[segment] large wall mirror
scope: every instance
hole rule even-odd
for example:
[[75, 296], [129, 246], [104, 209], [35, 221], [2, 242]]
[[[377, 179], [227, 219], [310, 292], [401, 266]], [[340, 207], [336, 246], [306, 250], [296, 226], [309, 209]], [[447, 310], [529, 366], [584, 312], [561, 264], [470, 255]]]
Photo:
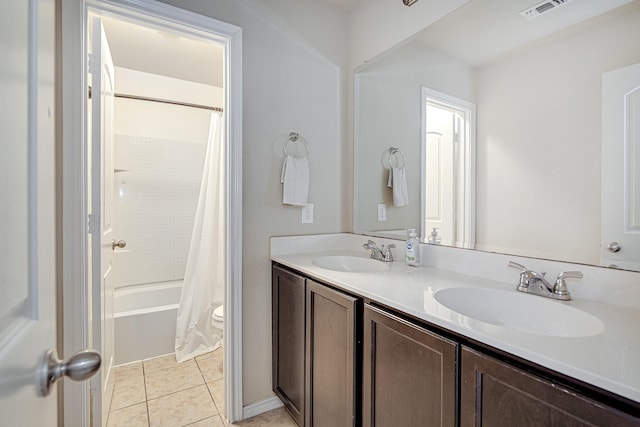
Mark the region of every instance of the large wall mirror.
[[[640, 65], [640, 19], [640, 0], [570, 0], [564, 4], [520, 14], [540, 2], [528, 0], [475, 0], [429, 27], [424, 32], [357, 68], [355, 78], [355, 107], [354, 232], [363, 234], [404, 239], [408, 228], [420, 229], [423, 241], [487, 251], [636, 270], [640, 271]], [[473, 142], [466, 150], [458, 147], [455, 134], [468, 125], [451, 114], [451, 145], [444, 140], [444, 131], [432, 128], [434, 114], [429, 114], [425, 93], [442, 94], [475, 106]], [[442, 225], [437, 237], [432, 239], [433, 228], [439, 229], [433, 213], [448, 215], [448, 225]], [[397, 192], [396, 185], [405, 186], [406, 193]]]

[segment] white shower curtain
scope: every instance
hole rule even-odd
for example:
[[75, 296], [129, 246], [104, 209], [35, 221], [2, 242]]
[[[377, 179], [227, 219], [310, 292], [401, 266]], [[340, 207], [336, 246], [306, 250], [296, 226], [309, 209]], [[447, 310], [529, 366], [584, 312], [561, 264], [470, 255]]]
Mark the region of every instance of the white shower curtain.
[[225, 174], [224, 149], [222, 142], [223, 128], [221, 113], [214, 112], [211, 116], [209, 135], [199, 198], [179, 306], [176, 327], [175, 352], [177, 361], [181, 362], [218, 348], [222, 343], [222, 331], [212, 324], [212, 314], [214, 309], [223, 304], [225, 276], [225, 227], [224, 178]]

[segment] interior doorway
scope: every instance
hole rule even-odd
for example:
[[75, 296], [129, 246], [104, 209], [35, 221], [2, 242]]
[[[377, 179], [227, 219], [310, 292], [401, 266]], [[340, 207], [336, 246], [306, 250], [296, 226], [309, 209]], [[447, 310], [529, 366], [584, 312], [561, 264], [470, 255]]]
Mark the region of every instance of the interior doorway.
[[[107, 418], [112, 408], [119, 411], [121, 388], [139, 376], [118, 382], [115, 370], [124, 371], [143, 362], [151, 367], [153, 359], [172, 354], [177, 345], [176, 318], [197, 319], [208, 311], [209, 323], [202, 321], [197, 333], [180, 328], [181, 346], [188, 340], [190, 347], [175, 356], [181, 361], [218, 349], [222, 344], [222, 327], [213, 327], [213, 310], [223, 306], [225, 255], [222, 243], [226, 240], [222, 191], [208, 197], [206, 187], [200, 187], [204, 177], [212, 176], [218, 188], [224, 179], [224, 168], [220, 154], [225, 151], [226, 140], [210, 133], [212, 122], [219, 123], [224, 113], [224, 45], [217, 41], [199, 39], [111, 15], [101, 15], [89, 9], [88, 42], [90, 62], [88, 78], [91, 95], [87, 113], [91, 156], [89, 215], [101, 219], [89, 237], [88, 256], [92, 261], [91, 284], [91, 347], [102, 353], [103, 367], [91, 390], [101, 390], [92, 398], [94, 414], [100, 412]], [[186, 269], [195, 257], [202, 257], [216, 268], [209, 271]], [[212, 200], [207, 214], [197, 213], [201, 200]], [[205, 161], [208, 152], [215, 154], [210, 162]], [[195, 219], [198, 214], [200, 219], [197, 229]], [[201, 343], [191, 344], [201, 336]]]
[[422, 201], [421, 205], [422, 217], [422, 235], [427, 243], [468, 248], [474, 248], [475, 241], [475, 104], [429, 88], [422, 87], [422, 130], [421, 134], [422, 158]]
[[[65, 349], [76, 347], [81, 342], [93, 345], [103, 351], [104, 371], [88, 390], [64, 390], [64, 410], [65, 424], [84, 425], [90, 423], [97, 425], [106, 423], [104, 412], [110, 401], [110, 369], [117, 361], [113, 346], [115, 322], [113, 301], [116, 285], [121, 278], [111, 262], [99, 253], [120, 251], [127, 254], [125, 247], [119, 245], [124, 236], [117, 235], [117, 217], [112, 210], [122, 190], [123, 179], [118, 180], [117, 174], [127, 170], [127, 150], [119, 151], [117, 138], [112, 139], [115, 149], [91, 143], [90, 135], [105, 134], [105, 112], [122, 98], [129, 102], [142, 102], [193, 110], [208, 108], [225, 111], [222, 120], [223, 137], [222, 158], [224, 169], [224, 234], [224, 288], [222, 302], [225, 306], [224, 337], [224, 414], [231, 421], [242, 420], [241, 365], [241, 211], [241, 28], [150, 0], [141, 0], [134, 5], [124, 1], [86, 1], [81, 7], [63, 2], [63, 47], [71, 48], [79, 44], [72, 37], [88, 41], [96, 38], [94, 19], [109, 21], [111, 25], [130, 25], [150, 36], [164, 38], [164, 49], [178, 41], [213, 46], [220, 50], [219, 85], [208, 85], [178, 74], [196, 70], [207, 73], [205, 52], [199, 67], [176, 59], [176, 53], [163, 55], [170, 66], [157, 73], [136, 65], [117, 71], [123, 60], [116, 61], [114, 71], [102, 80], [100, 86], [92, 85], [92, 79], [105, 68], [96, 60], [89, 43], [80, 43], [80, 54], [63, 57], [63, 80], [71, 74], [70, 69], [76, 64], [86, 72], [63, 92], [63, 104], [72, 106], [64, 111], [75, 109], [74, 95], [82, 95], [82, 120], [64, 117], [63, 126], [67, 134], [79, 134], [80, 140], [77, 144], [83, 154], [83, 165], [70, 173], [82, 176], [84, 193], [65, 201], [63, 209], [69, 213], [63, 222], [70, 223], [73, 210], [79, 210], [86, 219], [82, 230], [74, 230], [86, 249], [84, 260], [79, 263], [64, 258], [67, 273], [84, 278], [80, 285], [65, 284], [63, 301], [67, 307], [75, 290], [82, 297], [84, 308], [64, 315]], [[185, 99], [185, 86], [174, 88], [174, 92], [160, 96], [147, 96], [143, 93], [132, 93], [156, 77], [195, 84], [215, 87], [213, 99], [207, 99], [208, 90], [200, 91], [201, 100]], [[116, 80], [109, 92], [102, 83], [123, 74], [134, 89], [119, 92]], [[64, 16], [82, 16], [84, 33], [65, 28]], [[90, 119], [96, 104], [85, 95], [91, 85], [92, 97], [111, 98], [97, 115]], [[178, 117], [165, 117], [146, 127], [161, 134], [163, 125]], [[148, 50], [141, 59], [139, 52], [132, 55], [145, 66], [157, 66]], [[82, 326], [69, 322], [70, 318], [83, 319]], [[129, 45], [138, 40], [142, 35], [129, 36]], [[124, 126], [134, 127], [144, 119], [135, 121]], [[104, 195], [112, 196], [113, 200], [105, 202]], [[111, 241], [103, 240], [107, 233]], [[100, 175], [91, 174], [99, 169]], [[66, 190], [72, 190], [62, 182]], [[164, 244], [174, 239], [165, 239]], [[92, 283], [92, 292], [87, 291]], [[100, 201], [97, 209], [95, 201]]]

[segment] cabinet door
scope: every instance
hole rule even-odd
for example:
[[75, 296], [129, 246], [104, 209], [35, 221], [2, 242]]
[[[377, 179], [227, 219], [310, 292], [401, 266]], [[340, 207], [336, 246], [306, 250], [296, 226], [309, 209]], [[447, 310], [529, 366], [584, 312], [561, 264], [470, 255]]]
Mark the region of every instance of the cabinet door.
[[565, 427], [590, 426], [640, 426], [640, 420], [613, 409], [554, 383], [513, 367], [505, 363], [467, 348], [463, 348], [462, 355], [461, 426], [493, 426], [497, 427], [528, 426], [561, 426]]
[[357, 344], [357, 330], [356, 317], [358, 300], [350, 296], [312, 281], [307, 280], [307, 351], [306, 426], [352, 426], [357, 424], [356, 408]]
[[272, 279], [272, 386], [275, 393], [283, 402], [286, 408], [299, 425], [303, 425], [304, 415], [305, 368], [305, 278], [291, 273], [278, 267], [274, 267]]
[[454, 426], [456, 421], [456, 343], [435, 334], [422, 328], [369, 305], [365, 305], [364, 312], [363, 377], [363, 426]]

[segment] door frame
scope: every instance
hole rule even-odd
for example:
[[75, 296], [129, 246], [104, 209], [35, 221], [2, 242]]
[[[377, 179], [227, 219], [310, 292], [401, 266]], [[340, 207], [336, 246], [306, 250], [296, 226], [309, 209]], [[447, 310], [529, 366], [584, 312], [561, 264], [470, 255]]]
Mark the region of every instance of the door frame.
[[[243, 416], [242, 385], [242, 68], [242, 31], [240, 27], [152, 0], [59, 0], [62, 11], [61, 35], [62, 39], [62, 146], [62, 284], [62, 296], [59, 309], [62, 313], [62, 353], [65, 357], [88, 345], [89, 330], [88, 317], [88, 273], [90, 262], [87, 258], [88, 249], [87, 198], [88, 159], [87, 154], [87, 60], [86, 34], [88, 27], [88, 9], [100, 11], [140, 21], [221, 42], [225, 45], [225, 63], [224, 104], [226, 137], [227, 201], [227, 284], [224, 297], [225, 312], [224, 337], [224, 358], [225, 416], [232, 422], [241, 420]], [[63, 393], [65, 425], [89, 425], [90, 414], [89, 385], [85, 382], [71, 384], [66, 382]]]

